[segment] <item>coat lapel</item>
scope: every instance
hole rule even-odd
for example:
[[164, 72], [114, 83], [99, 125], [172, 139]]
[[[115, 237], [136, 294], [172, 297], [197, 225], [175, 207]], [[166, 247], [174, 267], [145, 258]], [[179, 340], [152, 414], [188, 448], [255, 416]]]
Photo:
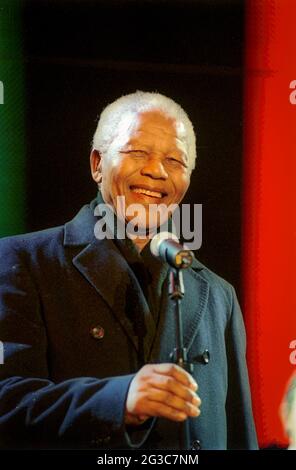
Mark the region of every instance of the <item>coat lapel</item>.
[[155, 332], [155, 325], [146, 300], [140, 287], [136, 277], [125, 260], [110, 240], [96, 240], [88, 245], [73, 259], [73, 263], [80, 272], [103, 298], [110, 308], [138, 351], [145, 355], [142, 359], [147, 358]]
[[85, 206], [75, 218], [65, 226], [64, 244], [67, 246], [84, 245], [83, 249], [71, 261], [81, 274], [96, 290], [110, 308], [134, 346], [143, 361], [146, 363], [156, 331], [156, 326], [144, 295], [136, 277], [126, 261], [112, 241], [107, 238], [98, 241], [94, 236], [94, 225], [98, 219], [92, 214], [95, 206], [92, 202], [91, 207]]

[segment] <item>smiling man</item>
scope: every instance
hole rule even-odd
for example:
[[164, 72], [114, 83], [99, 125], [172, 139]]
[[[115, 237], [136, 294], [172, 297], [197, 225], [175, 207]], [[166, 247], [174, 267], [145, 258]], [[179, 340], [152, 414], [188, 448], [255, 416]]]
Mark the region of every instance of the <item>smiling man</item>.
[[[178, 134], [175, 120], [158, 111], [151, 111], [132, 116], [124, 123], [126, 127], [120, 136], [116, 137], [110, 150], [105, 153], [94, 149], [91, 154], [91, 165], [93, 178], [96, 182], [101, 184], [101, 190], [104, 201], [111, 204], [118, 214], [117, 196], [124, 196], [126, 207], [130, 207], [131, 204], [141, 204], [147, 212], [146, 219], [142, 221], [142, 225], [153, 224], [153, 221], [149, 220], [149, 208], [151, 204], [156, 205], [170, 206], [172, 204], [177, 204], [181, 201], [189, 186], [191, 170], [189, 168], [187, 151], [185, 143]], [[131, 218], [122, 214], [127, 221]]]
[[[91, 168], [93, 178], [99, 185], [104, 201], [112, 206], [117, 215], [126, 221], [131, 221], [138, 209], [137, 223], [148, 230], [166, 221], [168, 215], [167, 208], [172, 208], [181, 202], [189, 186], [191, 173], [195, 162], [195, 138], [192, 126], [184, 111], [180, 109], [185, 125], [181, 120], [167, 114], [168, 100], [158, 97], [165, 111], [156, 109], [152, 101], [147, 111], [140, 111], [131, 107], [136, 105], [131, 101], [129, 112], [124, 114], [112, 138], [112, 144], [106, 148], [101, 144], [101, 134], [105, 132], [106, 124], [110, 118], [109, 129], [112, 127], [113, 107], [107, 107], [100, 119], [93, 143], [94, 147], [91, 156]], [[149, 238], [144, 239], [139, 237], [133, 240], [140, 251], [149, 242]], [[127, 106], [129, 98], [125, 97], [117, 101], [117, 106]], [[121, 203], [120, 196], [124, 196], [124, 211]], [[136, 94], [134, 100], [139, 100], [140, 94]]]
[[[189, 361], [196, 363], [193, 376], [171, 362], [171, 353], [175, 346], [175, 329], [173, 307], [168, 299], [168, 264], [150, 255], [150, 235], [158, 230], [182, 200], [188, 188], [196, 157], [194, 128], [183, 109], [171, 99], [156, 93], [137, 92], [122, 97], [105, 108], [99, 120], [90, 157], [92, 177], [99, 187], [98, 198], [82, 208], [73, 220], [60, 227], [1, 240], [0, 247], [0, 309], [1, 340], [4, 344], [4, 364], [0, 366], [0, 433], [3, 447], [56, 448], [107, 448], [179, 449], [178, 424], [188, 419], [190, 446], [207, 449], [257, 448], [245, 358], [245, 334], [241, 313], [232, 286], [195, 260], [183, 275], [186, 293], [183, 303], [184, 313], [184, 344], [188, 351]], [[108, 218], [103, 220], [110, 235], [98, 239], [95, 228], [106, 208], [124, 226], [135, 224], [135, 237], [121, 237]], [[157, 208], [151, 217], [151, 205]], [[140, 217], [133, 217], [138, 210]]]

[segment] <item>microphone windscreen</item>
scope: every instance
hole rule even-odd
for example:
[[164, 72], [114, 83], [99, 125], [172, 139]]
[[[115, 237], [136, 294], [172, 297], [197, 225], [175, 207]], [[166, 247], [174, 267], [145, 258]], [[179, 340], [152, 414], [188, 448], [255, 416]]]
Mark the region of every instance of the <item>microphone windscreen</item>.
[[170, 232], [160, 232], [153, 237], [150, 244], [150, 250], [153, 256], [154, 255], [155, 257], [159, 257], [159, 248], [163, 240], [171, 239], [177, 242], [179, 242], [179, 241], [176, 235]]

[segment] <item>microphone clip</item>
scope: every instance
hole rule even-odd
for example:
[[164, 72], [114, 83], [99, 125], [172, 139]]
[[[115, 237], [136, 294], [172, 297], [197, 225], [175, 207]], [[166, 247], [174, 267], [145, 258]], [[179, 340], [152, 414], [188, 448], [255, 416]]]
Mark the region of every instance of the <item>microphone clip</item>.
[[184, 297], [185, 291], [184, 287], [183, 274], [181, 270], [179, 269], [175, 269], [171, 268], [170, 270], [169, 277], [169, 295], [170, 299], [181, 299]]

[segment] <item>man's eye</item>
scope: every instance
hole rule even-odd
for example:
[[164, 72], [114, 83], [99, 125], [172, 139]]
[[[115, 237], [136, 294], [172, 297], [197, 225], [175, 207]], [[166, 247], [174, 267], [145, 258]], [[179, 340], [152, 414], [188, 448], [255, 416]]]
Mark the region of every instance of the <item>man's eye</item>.
[[146, 152], [142, 151], [134, 151], [130, 152], [132, 156], [139, 157], [145, 157], [147, 155]]
[[178, 159], [173, 157], [167, 157], [166, 160], [168, 163], [175, 165], [179, 165], [186, 166], [185, 163]]

